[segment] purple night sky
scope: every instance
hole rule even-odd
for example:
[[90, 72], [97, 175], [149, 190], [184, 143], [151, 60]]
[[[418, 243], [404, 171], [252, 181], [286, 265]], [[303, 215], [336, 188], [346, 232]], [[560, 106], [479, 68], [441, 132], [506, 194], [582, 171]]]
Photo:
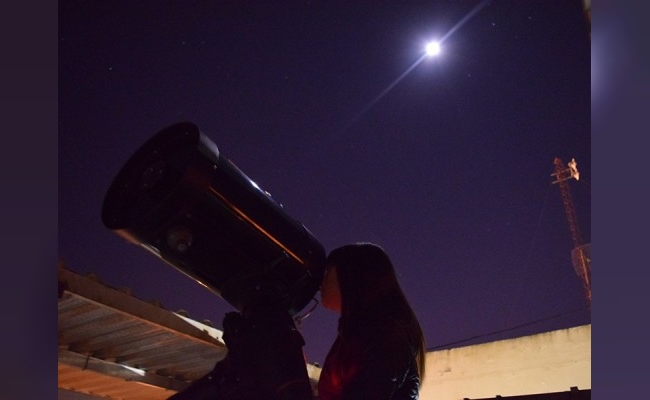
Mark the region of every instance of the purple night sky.
[[[135, 297], [158, 300], [169, 310], [185, 309], [194, 320], [210, 319], [218, 329], [225, 313], [234, 309], [226, 302], [150, 254], [116, 236], [101, 224], [102, 201], [111, 181], [132, 153], [156, 132], [178, 121], [192, 121], [218, 146], [219, 150], [313, 233], [328, 251], [350, 242], [371, 241], [383, 246], [395, 263], [401, 285], [420, 320], [430, 349], [448, 348], [588, 324], [592, 315], [581, 283], [570, 262], [573, 244], [558, 185], [553, 185], [554, 157], [577, 161], [581, 180], [569, 182], [584, 243], [591, 242], [590, 28], [579, 0], [349, 2], [177, 1], [67, 1], [59, 1], [59, 257], [69, 269], [82, 274], [92, 273], [109, 286], [131, 288]], [[320, 307], [301, 324], [307, 361], [322, 363], [336, 332], [337, 315]], [[426, 41], [444, 38], [440, 56], [421, 59]]]

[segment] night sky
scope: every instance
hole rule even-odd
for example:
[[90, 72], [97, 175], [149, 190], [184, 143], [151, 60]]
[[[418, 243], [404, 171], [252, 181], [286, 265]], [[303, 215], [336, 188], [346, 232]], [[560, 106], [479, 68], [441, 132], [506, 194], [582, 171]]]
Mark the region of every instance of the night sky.
[[[324, 2], [74, 1], [59, 1], [59, 257], [69, 269], [82, 274], [94, 273], [109, 286], [131, 289], [141, 300], [157, 300], [170, 311], [185, 310], [196, 320], [208, 319], [219, 329], [225, 313], [234, 309], [225, 301], [149, 253], [115, 235], [101, 223], [102, 200], [113, 178], [136, 149], [161, 129], [179, 121], [195, 122], [226, 156], [314, 234], [328, 251], [349, 242], [370, 241], [382, 245], [392, 259], [404, 290], [422, 324], [429, 349], [448, 348], [588, 324], [592, 315], [582, 285], [571, 263], [572, 240], [558, 185], [553, 184], [554, 158], [577, 161], [581, 179], [568, 182], [584, 243], [591, 242], [590, 26], [579, 1], [488, 1]], [[319, 306], [301, 325], [307, 361], [322, 363], [336, 332], [337, 315]], [[425, 43], [445, 37], [439, 57], [423, 58]]]

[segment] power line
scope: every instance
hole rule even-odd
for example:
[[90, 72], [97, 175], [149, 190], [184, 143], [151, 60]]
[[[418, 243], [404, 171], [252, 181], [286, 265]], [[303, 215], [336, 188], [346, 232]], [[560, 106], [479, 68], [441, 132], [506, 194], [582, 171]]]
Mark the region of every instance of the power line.
[[430, 351], [454, 347], [459, 344], [479, 339], [482, 339], [491, 336], [519, 329], [554, 319], [566, 316], [567, 315], [586, 310], [588, 307], [582, 307], [566, 312], [543, 318], [509, 328], [504, 329], [488, 333], [478, 335], [464, 339], [452, 342], [445, 344], [427, 348], [427, 351]]
[[536, 244], [536, 241], [539, 236], [539, 233], [542, 221], [551, 191], [552, 185], [549, 184], [538, 218], [536, 226], [532, 237], [527, 256], [523, 264], [523, 269], [519, 276], [519, 278], [516, 292], [510, 307], [508, 315], [508, 323], [511, 321], [514, 309], [517, 304], [522, 292], [524, 278], [530, 267], [531, 266], [530, 261], [532, 257], [532, 253]]

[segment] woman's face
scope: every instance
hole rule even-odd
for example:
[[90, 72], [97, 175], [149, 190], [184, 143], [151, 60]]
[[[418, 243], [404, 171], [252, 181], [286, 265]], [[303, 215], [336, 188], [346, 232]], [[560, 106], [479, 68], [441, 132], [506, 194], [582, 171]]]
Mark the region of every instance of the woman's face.
[[341, 294], [339, 284], [338, 282], [337, 269], [335, 265], [329, 265], [327, 269], [321, 284], [321, 301], [324, 307], [333, 311], [341, 313]]

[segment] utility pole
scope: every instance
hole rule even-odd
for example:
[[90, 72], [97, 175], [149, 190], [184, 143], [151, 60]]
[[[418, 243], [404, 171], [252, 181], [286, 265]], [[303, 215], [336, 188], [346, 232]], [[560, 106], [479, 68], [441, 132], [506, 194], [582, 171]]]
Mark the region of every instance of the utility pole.
[[590, 244], [585, 244], [582, 239], [572, 199], [570, 193], [568, 182], [571, 179], [579, 180], [579, 173], [577, 169], [577, 163], [574, 158], [565, 166], [561, 159], [556, 157], [554, 160], [555, 172], [550, 175], [556, 178], [552, 183], [559, 185], [572, 239], [574, 246], [571, 255], [572, 262], [575, 270], [582, 281], [585, 293], [590, 306], [591, 304], [591, 276], [590, 278], [591, 267]]

